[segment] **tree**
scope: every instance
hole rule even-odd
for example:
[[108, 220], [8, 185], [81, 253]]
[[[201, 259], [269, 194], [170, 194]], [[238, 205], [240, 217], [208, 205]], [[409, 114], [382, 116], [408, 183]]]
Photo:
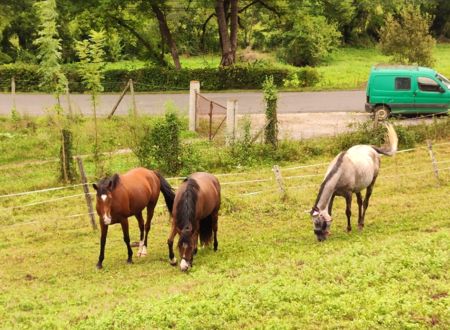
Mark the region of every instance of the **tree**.
[[181, 69], [181, 66], [177, 49], [176, 44], [173, 38], [167, 23], [166, 17], [161, 8], [156, 2], [151, 1], [151, 7], [159, 23], [159, 27], [162, 38], [164, 39], [170, 50], [171, 54], [175, 67], [177, 70]]
[[40, 22], [40, 28], [38, 33], [39, 37], [35, 41], [35, 43], [38, 47], [38, 58], [40, 61], [39, 72], [42, 77], [41, 85], [46, 90], [50, 92], [54, 92], [58, 101], [58, 105], [60, 108], [60, 94], [64, 93], [68, 82], [66, 77], [62, 70], [60, 63], [61, 59], [61, 40], [59, 37], [57, 29], [57, 21], [56, 0], [44, 0], [36, 3], [35, 4]]
[[[219, 32], [222, 56], [220, 64], [222, 66], [229, 66], [234, 64], [236, 59], [237, 38], [238, 26], [238, 16], [237, 18], [238, 10], [238, 0], [216, 0], [215, 7], [215, 12], [217, 17]], [[229, 7], [231, 7], [230, 14], [230, 34], [228, 31], [228, 21], [227, 16]]]
[[381, 34], [380, 45], [381, 49], [384, 54], [393, 56], [393, 61], [404, 64], [415, 64], [427, 66], [432, 66], [434, 60], [432, 54], [433, 49], [436, 43], [434, 38], [430, 35], [429, 30], [431, 23], [431, 17], [427, 14], [421, 14], [419, 7], [408, 5], [401, 10], [397, 19], [392, 15], [388, 15], [385, 26], [381, 30]]
[[104, 58], [105, 53], [104, 48], [106, 36], [104, 30], [100, 31], [92, 31], [89, 38], [82, 41], [77, 41], [75, 47], [80, 60], [80, 64], [78, 70], [86, 87], [91, 93], [91, 98], [93, 110], [95, 135], [94, 142], [94, 160], [97, 176], [102, 176], [104, 173], [103, 165], [100, 158], [100, 148], [98, 140], [98, 131], [96, 107], [98, 93], [103, 92], [103, 86], [101, 82], [103, 78]]
[[292, 21], [288, 21], [287, 26], [283, 29], [286, 31], [276, 37], [280, 39], [281, 48], [279, 46], [278, 55], [288, 63], [298, 66], [314, 66], [318, 64], [332, 51], [339, 45], [341, 35], [334, 24], [331, 24], [326, 21], [325, 17], [299, 13], [298, 16], [293, 16]]

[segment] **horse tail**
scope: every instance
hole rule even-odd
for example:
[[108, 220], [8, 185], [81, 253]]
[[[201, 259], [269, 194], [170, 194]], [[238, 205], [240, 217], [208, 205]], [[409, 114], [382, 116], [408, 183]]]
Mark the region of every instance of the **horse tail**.
[[170, 213], [172, 213], [173, 206], [174, 202], [175, 194], [172, 187], [170, 185], [166, 180], [159, 172], [155, 172], [158, 177], [160, 181], [160, 190], [164, 196], [165, 202]]
[[213, 232], [212, 217], [210, 214], [209, 216], [204, 219], [200, 222], [200, 226], [199, 231], [200, 241], [202, 245], [208, 245], [211, 241]]
[[398, 144], [398, 137], [394, 128], [392, 124], [388, 123], [385, 124], [388, 132], [387, 136], [389, 141], [389, 145], [381, 147], [379, 147], [373, 146], [373, 147], [379, 154], [383, 154], [388, 156], [392, 156], [397, 152]]

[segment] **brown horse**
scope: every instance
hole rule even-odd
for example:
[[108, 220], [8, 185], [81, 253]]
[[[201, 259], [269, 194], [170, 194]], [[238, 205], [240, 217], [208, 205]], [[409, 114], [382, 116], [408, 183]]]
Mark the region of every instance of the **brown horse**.
[[199, 236], [202, 245], [208, 245], [214, 232], [214, 251], [216, 251], [218, 246], [217, 236], [218, 222], [218, 213], [220, 206], [221, 199], [220, 192], [220, 184], [216, 177], [208, 173], [199, 172], [191, 175], [181, 184], [176, 193], [173, 206], [172, 219], [172, 228], [168, 239], [169, 257], [169, 261], [171, 265], [176, 265], [177, 262], [173, 250], [173, 243], [175, 235], [179, 234], [180, 238], [178, 244], [179, 252], [181, 260], [180, 267], [181, 271], [186, 271], [192, 266], [193, 258], [197, 251], [197, 245]]
[[[147, 241], [155, 206], [162, 191], [169, 212], [171, 212], [175, 195], [169, 183], [157, 172], [142, 168], [136, 168], [122, 175], [115, 174], [111, 177], [100, 180], [97, 184], [92, 184], [97, 193], [97, 198], [96, 209], [99, 219], [101, 230], [100, 253], [97, 268], [101, 270], [104, 257], [104, 252], [108, 228], [110, 224], [120, 223], [123, 231], [123, 238], [128, 250], [128, 263], [132, 263], [132, 256], [133, 254], [130, 243], [128, 217], [135, 215], [138, 221], [140, 232], [140, 239], [138, 256], [145, 256], [147, 253]], [[144, 235], [144, 220], [142, 214], [143, 208], [147, 208], [147, 220], [145, 224], [145, 238]]]

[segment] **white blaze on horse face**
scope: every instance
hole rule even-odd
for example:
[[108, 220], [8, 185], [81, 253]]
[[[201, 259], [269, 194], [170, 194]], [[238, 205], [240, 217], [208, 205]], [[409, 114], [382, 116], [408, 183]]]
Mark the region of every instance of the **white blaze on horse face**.
[[106, 194], [102, 194], [101, 197], [101, 199], [105, 202], [107, 198], [107, 195]]

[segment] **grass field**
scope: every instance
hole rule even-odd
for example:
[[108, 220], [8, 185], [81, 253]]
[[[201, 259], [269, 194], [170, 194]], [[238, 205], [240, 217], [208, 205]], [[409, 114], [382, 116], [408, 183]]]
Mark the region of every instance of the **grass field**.
[[[122, 240], [120, 226], [110, 228], [103, 271], [95, 268], [99, 250], [99, 234], [90, 228], [83, 196], [68, 197], [82, 192], [80, 187], [13, 197], [0, 197], [0, 328], [67, 329], [153, 329], [157, 328], [198, 329], [419, 329], [431, 328], [446, 329], [450, 328], [450, 227], [448, 207], [450, 144], [434, 146], [441, 173], [441, 185], [437, 186], [426, 149], [422, 148], [382, 159], [382, 169], [368, 210], [364, 232], [345, 233], [346, 224], [343, 199], [336, 199], [331, 237], [324, 244], [316, 241], [308, 212], [314, 202], [326, 165], [289, 169], [300, 165], [329, 163], [331, 156], [311, 157], [303, 163], [284, 163], [282, 169], [288, 194], [284, 201], [280, 197], [270, 166], [262, 166], [219, 177], [223, 188], [223, 203], [219, 221], [219, 249], [215, 254], [210, 246], [200, 250], [189, 273], [185, 274], [168, 263], [166, 240], [169, 230], [168, 215], [161, 202], [157, 207], [149, 240], [149, 255], [142, 259], [135, 256], [133, 265], [126, 265], [126, 249]], [[0, 190], [2, 194], [56, 186], [54, 162], [7, 165], [6, 159], [1, 169]], [[112, 171], [122, 172], [137, 165], [137, 160], [131, 153], [112, 157], [109, 164]], [[132, 242], [138, 240], [137, 222], [130, 218]], [[90, 179], [94, 170], [88, 158], [85, 163]], [[51, 199], [58, 201], [26, 206]], [[271, 181], [231, 183], [263, 179]], [[179, 179], [170, 179], [175, 187]], [[355, 214], [352, 222], [356, 229]]]

